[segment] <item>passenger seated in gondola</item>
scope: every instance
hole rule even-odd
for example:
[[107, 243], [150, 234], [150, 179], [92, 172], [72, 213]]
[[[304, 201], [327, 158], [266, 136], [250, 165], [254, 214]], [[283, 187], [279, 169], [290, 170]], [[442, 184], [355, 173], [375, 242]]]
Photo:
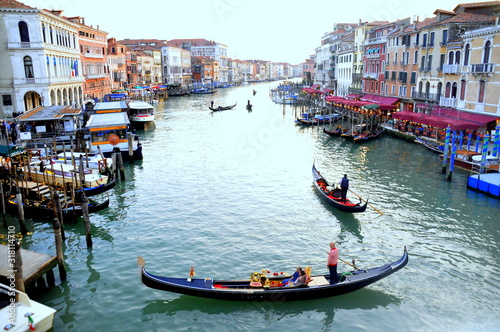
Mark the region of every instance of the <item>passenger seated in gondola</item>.
[[309, 277], [308, 276], [304, 270], [302, 270], [300, 271], [300, 275], [294, 282], [290, 282], [286, 285], [289, 286], [297, 286], [303, 284], [307, 284], [308, 282]]
[[296, 271], [293, 273], [292, 277], [288, 278], [289, 279], [284, 279], [282, 282], [283, 286], [285, 286], [289, 283], [292, 282], [292, 283], [296, 281], [300, 276], [301, 271], [302, 273], [302, 269], [301, 267], [297, 267]]

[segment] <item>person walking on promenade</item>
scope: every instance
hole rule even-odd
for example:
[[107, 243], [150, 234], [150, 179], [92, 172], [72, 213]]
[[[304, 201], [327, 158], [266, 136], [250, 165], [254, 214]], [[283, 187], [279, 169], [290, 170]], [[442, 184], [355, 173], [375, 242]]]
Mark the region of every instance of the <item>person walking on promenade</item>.
[[338, 283], [337, 267], [338, 259], [338, 250], [336, 246], [335, 242], [331, 242], [330, 245], [330, 250], [328, 253], [327, 267], [329, 268], [330, 276], [330, 284], [334, 284]]
[[339, 182], [341, 190], [341, 202], [347, 203], [347, 192], [349, 188], [349, 179], [347, 178], [347, 174], [344, 174], [344, 176]]

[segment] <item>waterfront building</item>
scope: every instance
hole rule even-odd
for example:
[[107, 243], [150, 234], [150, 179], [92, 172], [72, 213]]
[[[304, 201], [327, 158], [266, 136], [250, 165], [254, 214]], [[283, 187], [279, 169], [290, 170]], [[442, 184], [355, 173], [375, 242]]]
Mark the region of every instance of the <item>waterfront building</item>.
[[335, 78], [333, 88], [335, 92], [335, 95], [345, 97], [350, 93], [350, 89], [352, 85], [353, 80], [354, 56], [354, 31], [345, 35], [340, 38], [340, 42], [337, 49], [335, 51], [335, 55], [333, 55], [335, 63]]
[[2, 67], [0, 74], [0, 94], [2, 98], [0, 106], [0, 117], [9, 119], [16, 115], [40, 106], [63, 105], [71, 105], [75, 107], [81, 107], [83, 100], [83, 78], [78, 39], [79, 25], [60, 15], [62, 12], [53, 12], [30, 7], [14, 0], [0, 0], [0, 60]]
[[[448, 43], [456, 41], [464, 32], [482, 27], [489, 26], [494, 23], [494, 18], [491, 14], [491, 8], [498, 7], [500, 2], [495, 2], [476, 3], [471, 6], [467, 4], [458, 5], [453, 11], [436, 10], [433, 18], [426, 20], [418, 25], [418, 30], [415, 35], [415, 46], [420, 49], [419, 74], [417, 78], [417, 90], [412, 96], [418, 105], [428, 104], [455, 108], [458, 94], [458, 79], [451, 79], [445, 83], [445, 76], [449, 77], [456, 68], [448, 65], [443, 73], [445, 63], [450, 64], [450, 57], [453, 56], [451, 65], [458, 65], [463, 52], [448, 51]], [[487, 13], [490, 7], [490, 14]], [[451, 44], [457, 46], [459, 44]]]
[[138, 59], [137, 52], [128, 50], [126, 52], [126, 67], [127, 79], [126, 86], [135, 86], [139, 84], [140, 82], [139, 75], [140, 73], [138, 67]]
[[227, 83], [229, 80], [228, 66], [227, 45], [204, 39], [174, 39], [168, 41], [169, 45], [173, 46], [187, 50], [191, 52], [191, 56], [207, 56], [212, 57], [218, 61], [219, 65], [219, 71], [218, 80], [214, 83]]
[[193, 82], [195, 83], [212, 84], [215, 79], [215, 73], [218, 73], [218, 61], [209, 57], [196, 56], [191, 58], [192, 64]]
[[153, 67], [154, 63], [154, 59], [151, 55], [147, 54], [142, 51], [137, 51], [137, 57], [139, 77], [139, 83], [142, 85], [150, 85], [153, 83], [152, 78]]
[[[69, 17], [68, 20], [77, 24], [79, 28], [78, 35], [82, 73], [85, 77], [85, 81], [83, 85], [83, 89], [84, 99], [97, 99], [101, 100], [105, 95], [110, 93], [111, 89], [109, 79], [109, 70], [107, 56], [107, 37], [108, 33], [99, 29], [99, 26], [96, 28], [86, 25], [83, 17]], [[62, 11], [51, 11], [57, 15], [61, 15]]]
[[190, 51], [176, 46], [169, 45], [167, 46], [161, 46], [162, 62], [162, 68], [163, 82], [172, 85], [180, 85], [185, 88], [187, 88], [191, 85], [193, 81], [191, 68], [192, 64], [191, 57], [192, 55]]
[[360, 95], [363, 91], [363, 78], [362, 80], [364, 65], [364, 49], [363, 45], [368, 31], [374, 27], [390, 23], [386, 21], [364, 22], [360, 20], [359, 24], [354, 29], [354, 49], [353, 62], [352, 79], [352, 83], [350, 88], [349, 93], [353, 95]]
[[[500, 71], [500, 12], [497, 8], [495, 12], [495, 20], [493, 25], [467, 31], [462, 36], [463, 44], [461, 54], [457, 55], [455, 50], [455, 59], [458, 55], [461, 59], [461, 65], [457, 68], [460, 72], [452, 76], [447, 74], [445, 83], [447, 87], [457, 82], [458, 91], [456, 103], [456, 109], [486, 115], [496, 115], [500, 114]], [[448, 56], [450, 59], [452, 50], [449, 50]]]
[[387, 52], [384, 73], [384, 89], [382, 94], [400, 98], [400, 111], [413, 111], [415, 101], [411, 98], [414, 94], [417, 80], [419, 55], [419, 51], [411, 37], [416, 35], [418, 22], [415, 20], [408, 25], [400, 25], [388, 33], [387, 40]]
[[[331, 41], [331, 37], [335, 32], [326, 32], [321, 38], [321, 45], [315, 49], [315, 56], [314, 83], [319, 85], [322, 87], [329, 87], [334, 84], [333, 81], [335, 79], [334, 72], [335, 61], [332, 58]], [[332, 80], [332, 84], [330, 84], [330, 80]]]
[[108, 42], [108, 63], [110, 79], [110, 87], [113, 92], [124, 92], [124, 89], [127, 85], [126, 54], [127, 50], [127, 46], [118, 42], [117, 42], [115, 38], [109, 38], [107, 42]]
[[312, 86], [314, 83], [313, 79], [314, 75], [315, 56], [314, 54], [309, 57], [311, 58], [304, 60], [306, 61], [298, 65], [302, 68], [298, 74], [301, 75], [296, 77], [302, 77], [303, 83], [307, 86]]
[[365, 40], [363, 44], [364, 49], [363, 68], [363, 92], [371, 94], [380, 94], [378, 95], [389, 93], [386, 89], [385, 80], [385, 72], [387, 63], [392, 61], [394, 65], [398, 60], [396, 55], [387, 54], [387, 39], [389, 34], [395, 30], [403, 29], [409, 25], [410, 19], [408, 18], [374, 27], [367, 32]]

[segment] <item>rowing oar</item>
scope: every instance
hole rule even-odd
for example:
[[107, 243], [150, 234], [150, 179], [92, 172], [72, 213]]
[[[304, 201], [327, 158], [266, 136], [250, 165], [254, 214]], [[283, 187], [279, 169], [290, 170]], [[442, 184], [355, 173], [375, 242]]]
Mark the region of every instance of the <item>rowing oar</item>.
[[[368, 201], [365, 200], [360, 196], [354, 192], [350, 189], [348, 190], [355, 195], [363, 201], [366, 202]], [[379, 210], [377, 209], [369, 203], [367, 204], [377, 212], [382, 215], [384, 214]]]
[[345, 263], [346, 263], [346, 264], [351, 266], [357, 270], [359, 270], [359, 269], [356, 265], [355, 267], [355, 262], [353, 258], [353, 262], [352, 264], [340, 258], [338, 258], [339, 260]]

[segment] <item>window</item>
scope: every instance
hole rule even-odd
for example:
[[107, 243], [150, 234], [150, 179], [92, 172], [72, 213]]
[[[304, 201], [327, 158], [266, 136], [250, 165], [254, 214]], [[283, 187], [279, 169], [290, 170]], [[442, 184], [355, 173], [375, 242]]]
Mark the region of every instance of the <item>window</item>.
[[447, 45], [447, 38], [448, 32], [447, 30], [443, 30], [442, 41], [442, 45]]
[[487, 41], [484, 46], [483, 53], [483, 64], [489, 63], [491, 48], [491, 42], [489, 41]]
[[419, 39], [420, 35], [418, 32], [415, 37], [415, 46], [418, 46], [419, 44]]
[[33, 65], [31, 57], [27, 56], [25, 56], [23, 60], [24, 61], [25, 77], [26, 78], [34, 78], [33, 67]]
[[30, 42], [28, 27], [25, 21], [20, 21], [18, 24], [19, 31], [20, 37], [21, 42]]
[[46, 31], [45, 26], [46, 25], [42, 24], [42, 28], [43, 42], [46, 43]]
[[423, 47], [427, 47], [427, 34], [423, 34], [423, 40], [422, 45]]
[[466, 83], [466, 81], [464, 80], [461, 81], [460, 99], [461, 101], [465, 100]]
[[424, 70], [425, 64], [425, 56], [422, 56], [421, 59], [421, 70]]
[[465, 48], [464, 57], [464, 64], [465, 66], [469, 65], [470, 49], [470, 44], [467, 44]]
[[3, 103], [4, 106], [12, 106], [12, 99], [11, 95], [2, 95]]
[[449, 52], [448, 57], [448, 64], [451, 65], [454, 63], [454, 54], [453, 52]]
[[417, 64], [418, 62], [418, 52], [417, 49], [414, 53], [414, 62], [412, 63]]
[[486, 81], [482, 80], [480, 81], [479, 82], [479, 90], [478, 99], [478, 103], [484, 103], [485, 86], [485, 82]]
[[460, 50], [459, 52], [458, 50], [455, 54], [455, 64], [460, 64], [461, 54]]
[[416, 82], [416, 72], [412, 72], [411, 75], [410, 85], [411, 84], [415, 84]]
[[431, 32], [430, 35], [429, 46], [434, 46], [435, 32]]

